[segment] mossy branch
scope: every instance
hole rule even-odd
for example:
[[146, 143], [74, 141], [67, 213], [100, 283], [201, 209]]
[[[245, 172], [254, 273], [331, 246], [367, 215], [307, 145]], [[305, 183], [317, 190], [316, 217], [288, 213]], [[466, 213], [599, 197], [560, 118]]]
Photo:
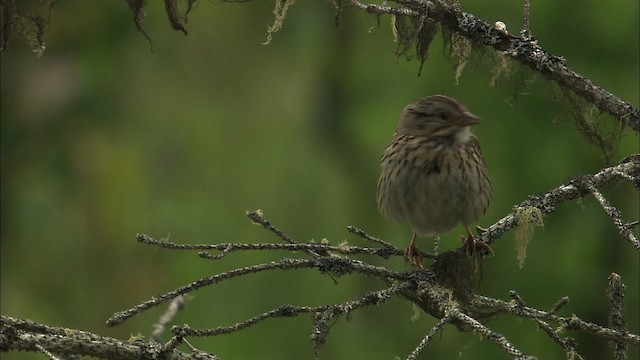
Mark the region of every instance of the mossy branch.
[[[385, 0], [382, 4], [366, 3], [359, 0], [347, 0], [355, 8], [378, 16], [389, 15], [395, 18], [394, 30], [397, 34], [398, 54], [405, 55], [414, 43], [416, 56], [423, 66], [431, 40], [439, 28], [454, 38], [445, 40], [455, 42], [457, 47], [454, 53], [454, 63], [457, 81], [469, 55], [469, 46], [480, 49], [489, 48], [507, 56], [555, 82], [565, 91], [569, 91], [601, 111], [607, 113], [636, 132], [640, 132], [640, 109], [621, 99], [589, 79], [568, 67], [564, 58], [551, 54], [540, 46], [528, 27], [529, 21], [529, 2], [525, 2], [525, 28], [518, 37], [506, 31], [504, 24], [499, 22], [493, 25], [469, 13], [463, 11], [457, 2], [441, 0], [391, 0], [398, 6], [388, 6]], [[40, 54], [44, 50], [44, 33], [49, 21], [52, 6], [58, 0], [44, 1], [37, 15], [25, 14], [16, 5], [14, 0], [0, 0], [0, 16], [2, 23], [0, 38], [0, 50], [5, 50], [11, 35], [27, 39]], [[164, 0], [165, 8], [171, 27], [186, 34], [187, 16], [196, 4], [196, 0]], [[288, 10], [296, 2], [293, 0], [274, 0], [274, 22], [267, 30], [267, 43], [272, 42], [273, 34], [282, 28]], [[148, 2], [143, 0], [126, 0], [132, 12], [136, 28], [151, 42], [150, 38], [143, 28], [142, 23], [145, 16], [144, 9]], [[332, 3], [338, 12], [345, 10], [342, 0], [339, 5]], [[225, 0], [229, 2], [244, 2], [241, 0]], [[497, 69], [496, 76], [505, 69]], [[613, 145], [605, 144], [605, 150]], [[498, 81], [494, 75], [492, 83]], [[467, 41], [461, 41], [460, 37], [464, 37]]]

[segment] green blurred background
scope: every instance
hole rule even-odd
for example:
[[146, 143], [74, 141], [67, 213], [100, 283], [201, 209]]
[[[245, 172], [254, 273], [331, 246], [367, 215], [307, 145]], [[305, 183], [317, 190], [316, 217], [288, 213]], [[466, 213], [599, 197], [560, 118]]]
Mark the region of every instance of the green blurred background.
[[[548, 190], [575, 176], [592, 173], [605, 166], [601, 152], [579, 136], [555, 85], [527, 71], [528, 92], [512, 102], [515, 80], [489, 87], [495, 54], [469, 62], [457, 86], [451, 64], [443, 55], [441, 36], [436, 37], [421, 77], [417, 77], [419, 62], [396, 58], [389, 16], [380, 20], [348, 6], [342, 11], [340, 27], [334, 27], [334, 11], [328, 1], [302, 1], [291, 8], [283, 26], [268, 46], [261, 45], [273, 18], [271, 1], [230, 4], [202, 1], [189, 16], [189, 36], [170, 30], [162, 4], [149, 2], [144, 26], [154, 42], [154, 52], [135, 27], [125, 2], [58, 2], [45, 37], [48, 48], [39, 60], [24, 43], [14, 40], [2, 55], [1, 140], [2, 158], [1, 314], [127, 339], [132, 333], [146, 335], [165, 307], [154, 309], [115, 328], [107, 328], [104, 321], [113, 313], [197, 279], [240, 266], [303, 254], [275, 253], [235, 253], [217, 262], [201, 260], [193, 253], [172, 252], [136, 243], [136, 232], [183, 243], [272, 242], [279, 240], [245, 218], [245, 209], [263, 209], [266, 217], [298, 241], [362, 242], [345, 231], [350, 224], [404, 247], [411, 230], [389, 222], [376, 211], [375, 192], [380, 155], [388, 142], [401, 109], [415, 98], [436, 93], [452, 95], [486, 120], [477, 129], [494, 187], [494, 201], [479, 225], [489, 226], [529, 195]], [[525, 268], [518, 268], [513, 231], [494, 244], [495, 257], [485, 260], [480, 293], [505, 299], [514, 288], [534, 307], [548, 309], [563, 295], [571, 298], [561, 315], [577, 314], [585, 320], [606, 325], [608, 313], [607, 276], [616, 271], [627, 285], [626, 317], [631, 331], [638, 334], [638, 254], [618, 233], [597, 203], [589, 197], [559, 206], [530, 242]], [[578, 6], [573, 2], [534, 2], [531, 11], [532, 32], [546, 50], [566, 58], [568, 66], [638, 107], [638, 2], [587, 0]], [[202, 328], [229, 325], [284, 304], [317, 305], [349, 300], [383, 285], [357, 275], [345, 276], [335, 285], [329, 277], [310, 271], [260, 273], [198, 291], [175, 322]], [[319, 355], [321, 359], [390, 359], [410, 353], [435, 322], [428, 314], [413, 322], [411, 304], [394, 298], [380, 307], [353, 312], [349, 320], [339, 319]], [[312, 359], [310, 317], [268, 320], [248, 330], [211, 339], [193, 339], [192, 343], [225, 359]], [[421, 358], [507, 359], [493, 343], [449, 327], [424, 352]], [[559, 347], [531, 322], [507, 317], [489, 323], [521, 350], [545, 360], [565, 358]], [[514, 34], [522, 25], [522, 2], [465, 2], [462, 8], [490, 22], [503, 21]], [[638, 194], [628, 182], [601, 189], [628, 221], [638, 219]], [[591, 359], [611, 358], [607, 342], [569, 331], [577, 339], [579, 352]], [[628, 132], [611, 162], [638, 150], [638, 135]], [[441, 238], [442, 249], [458, 247], [460, 228]], [[403, 261], [362, 257], [367, 261], [403, 271]], [[3, 354], [3, 358], [45, 358], [27, 354]], [[429, 249], [432, 241], [424, 238], [422, 248]], [[629, 358], [639, 356], [635, 345]], [[598, 121], [613, 122], [603, 114]]]

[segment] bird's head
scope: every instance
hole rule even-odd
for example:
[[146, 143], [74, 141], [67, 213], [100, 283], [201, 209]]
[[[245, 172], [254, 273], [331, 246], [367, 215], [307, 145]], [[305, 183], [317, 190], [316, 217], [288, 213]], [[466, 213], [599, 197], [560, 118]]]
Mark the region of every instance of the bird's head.
[[403, 110], [398, 124], [396, 130], [398, 134], [433, 136], [444, 136], [442, 137], [454, 136], [458, 137], [466, 134], [470, 134], [469, 126], [479, 123], [482, 120], [477, 116], [469, 112], [466, 107], [454, 99], [443, 95], [434, 95], [421, 98], [406, 106]]

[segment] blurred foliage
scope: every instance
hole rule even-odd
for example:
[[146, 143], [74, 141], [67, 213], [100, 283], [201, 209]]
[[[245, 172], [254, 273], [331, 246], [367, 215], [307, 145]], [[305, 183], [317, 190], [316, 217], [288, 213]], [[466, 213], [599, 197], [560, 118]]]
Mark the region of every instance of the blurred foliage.
[[[147, 334], [163, 309], [155, 309], [116, 328], [106, 328], [104, 322], [111, 314], [195, 279], [240, 266], [293, 255], [285, 253], [236, 253], [217, 262], [200, 261], [194, 254], [170, 252], [136, 244], [135, 233], [142, 232], [180, 242], [269, 242], [278, 240], [243, 217], [246, 209], [264, 209], [265, 217], [299, 241], [360, 242], [346, 232], [346, 225], [360, 226], [375, 235], [403, 246], [410, 238], [409, 228], [387, 222], [376, 210], [375, 191], [380, 157], [404, 104], [424, 95], [440, 93], [456, 97], [486, 121], [476, 128], [494, 186], [495, 199], [479, 226], [491, 225], [529, 195], [552, 189], [572, 177], [595, 172], [606, 164], [600, 151], [578, 134], [569, 105], [556, 86], [529, 71], [524, 74], [527, 87], [514, 87], [515, 79], [502, 79], [494, 88], [489, 85], [499, 55], [491, 52], [469, 60], [457, 81], [455, 64], [445, 58], [442, 39], [436, 35], [419, 78], [420, 61], [397, 58], [390, 17], [374, 17], [347, 5], [342, 8], [339, 27], [335, 27], [335, 7], [324, 1], [304, 1], [290, 7], [282, 27], [267, 46], [262, 45], [273, 22], [273, 3], [256, 1], [242, 4], [199, 2], [189, 15], [188, 37], [169, 28], [162, 4], [148, 2], [144, 26], [154, 45], [154, 52], [137, 29], [125, 2], [57, 2], [45, 38], [48, 49], [40, 59], [17, 40], [1, 55], [1, 313], [127, 339], [132, 334]], [[531, 305], [545, 310], [566, 294], [572, 300], [560, 314], [575, 313], [586, 320], [605, 325], [608, 317], [607, 278], [612, 271], [620, 274], [627, 287], [626, 316], [631, 331], [638, 333], [639, 256], [620, 236], [595, 200], [589, 197], [559, 207], [529, 241], [525, 266], [519, 270], [514, 232], [492, 245], [497, 255], [484, 261], [479, 293], [506, 299], [513, 288]], [[568, 66], [638, 107], [638, 3], [618, 0], [605, 3], [588, 0], [577, 6], [571, 2], [533, 2], [530, 28], [544, 48], [567, 59]], [[338, 284], [312, 271], [254, 275], [199, 291], [175, 321], [202, 328], [231, 324], [285, 303], [311, 305], [349, 300], [382, 285], [356, 276], [338, 279]], [[387, 359], [408, 354], [437, 321], [426, 315], [412, 322], [413, 310], [408, 302], [394, 299], [379, 308], [358, 311], [336, 323], [319, 355], [324, 359], [368, 358]], [[259, 358], [312, 359], [310, 318], [269, 320], [241, 333], [210, 339], [193, 339], [194, 345], [227, 359]], [[490, 342], [447, 326], [441, 337], [426, 349], [423, 358], [503, 358], [502, 353]], [[507, 317], [489, 323], [522, 350], [544, 359], [563, 358], [562, 351], [531, 323]], [[492, 23], [500, 19], [515, 33], [522, 23], [522, 3], [468, 2], [462, 8]], [[629, 183], [601, 189], [627, 220], [638, 219], [638, 194]], [[611, 358], [608, 345], [587, 335], [569, 333], [577, 338], [579, 352], [593, 359]], [[611, 157], [613, 163], [638, 149], [637, 134], [627, 133]], [[442, 250], [459, 246], [459, 228], [441, 239]], [[403, 270], [402, 259], [394, 259], [384, 265]], [[11, 354], [7, 358], [43, 358], [29, 354]], [[424, 238], [421, 245], [428, 250], [432, 240]], [[596, 121], [613, 121], [603, 114]], [[638, 358], [637, 345], [629, 357]]]

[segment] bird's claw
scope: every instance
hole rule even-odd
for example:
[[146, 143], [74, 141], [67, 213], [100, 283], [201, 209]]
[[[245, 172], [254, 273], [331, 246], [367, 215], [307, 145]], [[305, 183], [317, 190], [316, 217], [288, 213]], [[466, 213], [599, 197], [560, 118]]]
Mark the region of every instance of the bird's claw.
[[422, 259], [422, 254], [419, 248], [412, 242], [405, 250], [404, 254], [405, 264], [409, 263], [413, 266], [422, 270], [423, 266]]
[[470, 233], [468, 237], [461, 236], [461, 240], [462, 239], [466, 247], [466, 251], [468, 255], [474, 257], [474, 272], [477, 272], [478, 253], [494, 255], [492, 248], [488, 244], [481, 240], [477, 239]]

